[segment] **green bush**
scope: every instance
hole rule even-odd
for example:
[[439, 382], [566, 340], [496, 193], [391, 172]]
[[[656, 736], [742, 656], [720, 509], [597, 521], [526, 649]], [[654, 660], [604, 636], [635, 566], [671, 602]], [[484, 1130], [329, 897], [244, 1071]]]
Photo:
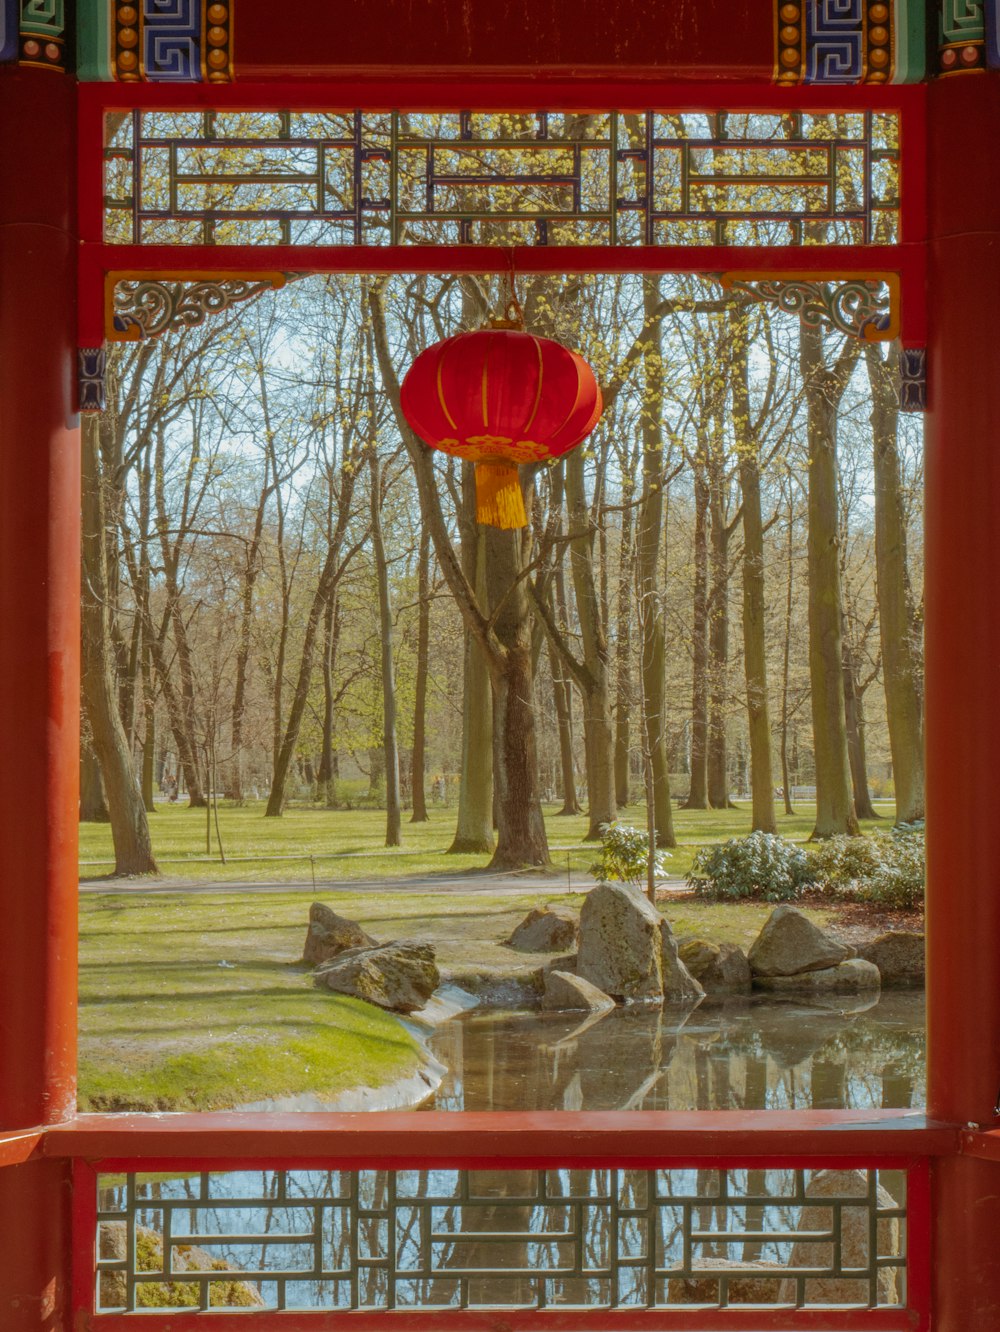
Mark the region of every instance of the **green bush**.
[[923, 828], [921, 824], [900, 825], [889, 833], [878, 832], [865, 836], [832, 838], [814, 853], [818, 877], [830, 893], [855, 900], [872, 902], [898, 910], [913, 910], [922, 907], [924, 899], [925, 864], [925, 842]]
[[732, 839], [724, 843], [703, 848], [696, 854], [686, 879], [700, 896], [713, 899], [733, 899], [744, 898], [774, 902], [792, 899], [815, 882], [814, 861], [801, 847], [777, 835], [755, 832], [744, 838]]
[[[602, 884], [618, 880], [640, 885], [646, 878], [649, 849], [649, 838], [646, 832], [616, 821], [610, 824], [600, 825], [601, 847], [600, 858], [589, 868]], [[666, 874], [665, 860], [669, 854], [654, 849], [654, 875], [661, 877]]]

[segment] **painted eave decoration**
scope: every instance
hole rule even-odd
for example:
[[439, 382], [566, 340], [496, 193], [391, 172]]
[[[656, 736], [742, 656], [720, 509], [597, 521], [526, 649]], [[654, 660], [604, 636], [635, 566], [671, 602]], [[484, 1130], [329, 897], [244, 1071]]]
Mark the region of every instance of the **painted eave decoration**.
[[233, 0], [93, 0], [80, 0], [79, 57], [79, 78], [84, 81], [161, 82], [229, 82], [232, 78], [232, 20]]

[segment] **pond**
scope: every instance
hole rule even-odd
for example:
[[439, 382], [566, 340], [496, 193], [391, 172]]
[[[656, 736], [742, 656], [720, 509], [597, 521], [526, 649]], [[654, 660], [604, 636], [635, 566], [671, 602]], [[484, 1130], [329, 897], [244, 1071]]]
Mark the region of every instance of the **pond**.
[[890, 991], [873, 1001], [824, 1007], [763, 996], [704, 1003], [694, 1009], [618, 1008], [604, 1015], [474, 1010], [442, 1026], [430, 1041], [433, 1054], [450, 1070], [427, 1109], [468, 1110], [621, 1110], [919, 1108], [924, 1104], [924, 991]]

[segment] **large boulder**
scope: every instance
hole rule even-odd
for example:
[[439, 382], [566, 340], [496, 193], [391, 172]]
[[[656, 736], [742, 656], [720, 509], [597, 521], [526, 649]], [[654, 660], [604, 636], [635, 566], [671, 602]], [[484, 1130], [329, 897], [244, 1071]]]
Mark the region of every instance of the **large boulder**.
[[752, 1304], [776, 1304], [786, 1268], [779, 1262], [764, 1260], [739, 1261], [742, 1275], [727, 1276], [735, 1263], [726, 1258], [696, 1257], [693, 1262], [694, 1271], [690, 1275], [668, 1278], [668, 1297], [669, 1304], [690, 1304], [713, 1305], [719, 1301], [719, 1278], [728, 1276], [728, 1294], [727, 1301], [729, 1305]]
[[544, 953], [561, 953], [575, 948], [579, 930], [579, 921], [577, 915], [566, 907], [553, 906], [533, 909], [514, 930], [505, 943], [510, 947], [521, 952]]
[[[839, 1213], [840, 1269], [865, 1269], [874, 1258], [900, 1254], [900, 1227], [897, 1218], [883, 1218], [877, 1221], [877, 1255], [869, 1255], [870, 1220], [867, 1174], [854, 1170], [825, 1170], [815, 1173], [806, 1189], [807, 1205], [801, 1211], [798, 1224], [799, 1233], [836, 1234], [838, 1217], [831, 1200], [858, 1198], [857, 1205], [843, 1204]], [[806, 1279], [804, 1294], [806, 1304], [869, 1304], [869, 1279], [832, 1275]], [[794, 1243], [789, 1259], [789, 1268], [821, 1268], [832, 1265], [835, 1251], [833, 1241], [804, 1239]], [[879, 1305], [897, 1304], [896, 1268], [879, 1265], [877, 1283]], [[893, 1209], [897, 1202], [880, 1184], [876, 1189], [878, 1208]], [[781, 1287], [781, 1302], [795, 1301], [796, 1282], [786, 1278]]]
[[728, 994], [746, 993], [751, 989], [752, 976], [747, 957], [737, 945], [730, 943], [717, 944], [698, 938], [689, 938], [679, 944], [679, 956], [689, 972], [699, 983], [707, 994], [719, 993]]
[[[158, 1281], [136, 1283], [136, 1303], [141, 1308], [198, 1308], [202, 1285], [182, 1277], [185, 1272], [218, 1272], [220, 1276], [209, 1283], [209, 1303], [212, 1308], [261, 1307], [266, 1303], [252, 1282], [237, 1280], [239, 1269], [233, 1267], [223, 1258], [211, 1255], [203, 1248], [186, 1244], [173, 1244], [171, 1248], [171, 1277]], [[138, 1225], [133, 1238], [135, 1271], [164, 1273], [163, 1237], [160, 1232]], [[126, 1275], [122, 1268], [101, 1269], [99, 1280], [100, 1305], [104, 1309], [124, 1308], [127, 1300]], [[128, 1256], [126, 1222], [109, 1222], [100, 1225], [99, 1255], [101, 1259], [123, 1261]]]
[[923, 985], [925, 976], [925, 939], [923, 933], [906, 931], [888, 931], [861, 949], [859, 955], [876, 966], [880, 973], [882, 986], [900, 986]]
[[794, 906], [782, 904], [772, 912], [750, 949], [747, 961], [755, 977], [790, 976], [832, 967], [854, 956], [854, 950], [819, 928]]
[[584, 1011], [594, 1013], [604, 1012], [615, 1007], [614, 1000], [589, 982], [571, 973], [557, 970], [550, 970], [545, 975], [542, 1009], [548, 1011]]
[[310, 908], [308, 929], [303, 954], [303, 961], [313, 966], [326, 962], [350, 949], [377, 946], [377, 941], [369, 936], [360, 925], [341, 916], [321, 902], [314, 902]]
[[440, 980], [433, 947], [428, 943], [391, 942], [378, 947], [351, 949], [319, 967], [315, 973], [315, 983], [336, 992], [360, 998], [388, 1010], [409, 1013], [424, 1007]]
[[779, 993], [793, 993], [797, 995], [854, 994], [879, 991], [881, 982], [878, 969], [875, 965], [860, 958], [852, 958], [836, 966], [787, 976], [756, 976], [753, 981], [756, 988]]
[[661, 918], [661, 960], [662, 988], [664, 999], [669, 1002], [680, 1003], [696, 1002], [705, 997], [705, 990], [698, 980], [694, 978], [680, 956], [678, 942], [669, 923], [665, 918]]
[[577, 973], [607, 994], [621, 1001], [662, 1001], [661, 915], [636, 886], [625, 883], [600, 883], [585, 897], [580, 918], [580, 938], [577, 961]]

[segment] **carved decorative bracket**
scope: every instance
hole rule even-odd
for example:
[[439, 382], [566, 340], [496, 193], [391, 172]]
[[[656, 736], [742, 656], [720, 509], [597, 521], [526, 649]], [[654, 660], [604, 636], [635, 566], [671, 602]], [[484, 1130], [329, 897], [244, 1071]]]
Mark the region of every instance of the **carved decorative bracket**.
[[287, 279], [283, 273], [230, 274], [187, 281], [167, 278], [149, 279], [141, 275], [111, 273], [107, 279], [106, 336], [110, 341], [137, 341], [198, 326], [209, 316], [225, 312], [234, 305], [254, 299], [265, 291], [280, 289]]
[[766, 276], [723, 274], [720, 280], [725, 288], [743, 292], [784, 312], [798, 315], [807, 326], [820, 327], [849, 336], [871, 341], [891, 341], [899, 335], [898, 280], [892, 275], [876, 278], [860, 277], [828, 281], [811, 276], [793, 275], [777, 279]]

